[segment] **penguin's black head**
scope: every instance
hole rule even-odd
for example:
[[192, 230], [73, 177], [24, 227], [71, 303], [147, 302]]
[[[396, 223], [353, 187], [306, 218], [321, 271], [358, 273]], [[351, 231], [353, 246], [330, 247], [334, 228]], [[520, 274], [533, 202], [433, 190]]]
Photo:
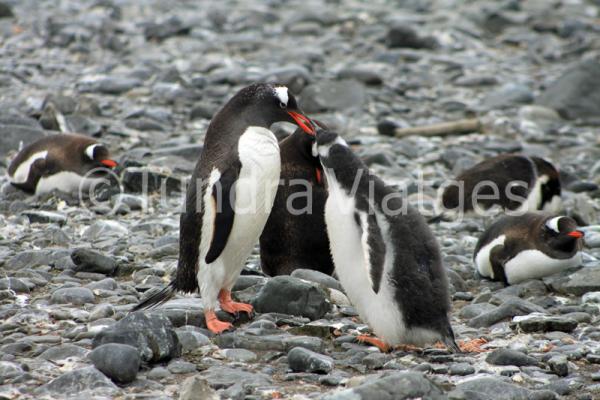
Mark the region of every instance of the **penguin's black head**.
[[90, 164], [97, 168], [108, 168], [112, 169], [118, 166], [116, 162], [110, 158], [109, 150], [103, 145], [98, 143], [94, 143], [96, 144], [91, 144], [85, 147], [82, 155], [84, 164]]
[[260, 83], [251, 85], [243, 89], [235, 95], [228, 105], [234, 108], [231, 112], [239, 114], [250, 124], [260, 124], [268, 127], [276, 122], [288, 122], [296, 124], [307, 134], [314, 135], [315, 131], [312, 121], [303, 114], [299, 108], [295, 97], [291, 94], [286, 86], [277, 84]]
[[543, 235], [550, 247], [560, 251], [571, 252], [577, 249], [581, 238], [583, 238], [584, 234], [583, 232], [577, 229], [577, 223], [572, 218], [564, 216], [559, 216], [557, 217], [553, 217], [546, 220], [543, 227]]

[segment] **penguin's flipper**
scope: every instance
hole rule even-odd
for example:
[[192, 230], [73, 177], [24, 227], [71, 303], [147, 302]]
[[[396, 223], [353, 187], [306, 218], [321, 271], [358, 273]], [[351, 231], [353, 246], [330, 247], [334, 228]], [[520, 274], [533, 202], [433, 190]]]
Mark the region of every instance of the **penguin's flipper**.
[[385, 242], [376, 217], [375, 212], [358, 212], [355, 219], [361, 231], [361, 243], [363, 251], [365, 263], [372, 288], [375, 293], [379, 292], [385, 262], [386, 254]]
[[506, 260], [505, 253], [504, 255], [505, 246], [501, 245], [497, 245], [491, 249], [489, 257], [493, 273], [493, 279], [495, 280], [502, 281], [507, 287], [508, 283], [504, 267]]
[[235, 214], [234, 208], [236, 194], [235, 193], [235, 185], [242, 165], [238, 163], [224, 171], [220, 178], [212, 187], [212, 205], [215, 209], [213, 227], [213, 233], [209, 249], [205, 257], [205, 261], [208, 265], [219, 257], [226, 245], [234, 222]]

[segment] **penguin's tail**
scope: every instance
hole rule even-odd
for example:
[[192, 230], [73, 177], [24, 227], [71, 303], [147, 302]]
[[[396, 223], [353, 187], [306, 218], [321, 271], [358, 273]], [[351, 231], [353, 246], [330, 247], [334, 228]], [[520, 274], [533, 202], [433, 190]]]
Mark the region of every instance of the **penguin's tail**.
[[158, 306], [164, 303], [173, 297], [177, 291], [175, 280], [172, 280], [166, 287], [159, 291], [151, 295], [143, 300], [134, 307], [130, 312], [153, 308]]
[[449, 322], [448, 322], [442, 336], [442, 340], [443, 342], [451, 353], [462, 353], [462, 351], [458, 345], [455, 340], [455, 336], [452, 328]]

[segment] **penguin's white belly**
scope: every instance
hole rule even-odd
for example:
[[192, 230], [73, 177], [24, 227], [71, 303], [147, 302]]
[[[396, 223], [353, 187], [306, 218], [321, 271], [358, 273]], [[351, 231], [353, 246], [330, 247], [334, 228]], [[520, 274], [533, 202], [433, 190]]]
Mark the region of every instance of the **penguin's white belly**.
[[40, 178], [37, 184], [35, 194], [39, 195], [56, 190], [67, 193], [73, 193], [86, 192], [94, 185], [104, 180], [101, 178], [87, 178], [71, 171], [62, 171], [52, 175]]
[[[204, 208], [200, 255], [199, 283], [205, 305], [214, 306], [216, 295], [221, 288], [229, 289], [235, 282], [259, 238], [272, 208], [278, 186], [281, 166], [279, 148], [276, 138], [270, 130], [258, 127], [249, 127], [239, 140], [238, 150], [241, 167], [239, 177], [235, 184], [234, 222], [225, 247], [217, 259], [208, 265], [204, 261], [212, 240], [214, 213], [214, 209], [211, 205]], [[220, 178], [220, 171], [214, 169], [209, 180], [209, 187], [204, 194], [203, 201], [205, 205], [211, 204], [212, 185]]]
[[354, 217], [354, 199], [345, 194], [328, 174], [329, 194], [325, 209], [325, 219], [330, 242], [332, 256], [337, 274], [346, 293], [364, 322], [368, 323], [375, 334], [389, 344], [398, 344], [407, 340], [410, 335], [405, 326], [403, 316], [399, 307], [394, 298], [393, 290], [388, 279], [389, 269], [391, 262], [386, 262], [379, 292], [375, 293], [371, 284], [370, 272], [361, 242], [361, 233]]
[[484, 277], [495, 278], [493, 272], [492, 266], [490, 260], [490, 253], [495, 246], [504, 244], [506, 237], [505, 235], [501, 235], [482, 247], [477, 254], [475, 258], [475, 264], [479, 273]]
[[554, 259], [538, 250], [531, 249], [520, 252], [516, 256], [505, 263], [505, 273], [508, 283], [515, 284], [528, 279], [537, 279], [554, 274], [566, 269], [580, 265], [581, 261], [581, 255], [578, 251], [572, 258], [566, 259]]

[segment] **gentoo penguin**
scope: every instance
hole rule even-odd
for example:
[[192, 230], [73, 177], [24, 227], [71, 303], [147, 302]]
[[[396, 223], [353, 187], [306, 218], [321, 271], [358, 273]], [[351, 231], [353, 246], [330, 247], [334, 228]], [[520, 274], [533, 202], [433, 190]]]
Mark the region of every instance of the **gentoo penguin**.
[[[541, 158], [515, 154], [504, 154], [483, 161], [461, 173], [457, 178], [444, 188], [440, 202], [441, 214], [461, 214], [498, 207], [504, 210], [522, 212], [542, 210], [552, 213], [559, 213], [561, 205], [561, 188], [558, 170], [551, 163]], [[440, 218], [435, 217], [430, 222]]]
[[215, 313], [216, 306], [229, 313], [245, 312], [251, 314], [253, 310], [251, 305], [231, 301], [231, 290], [263, 229], [273, 204], [280, 176], [280, 156], [278, 143], [270, 128], [273, 123], [281, 121], [296, 123], [308, 134], [314, 135], [314, 129], [309, 119], [300, 113], [295, 99], [285, 86], [270, 84], [253, 84], [239, 91], [213, 118], [206, 133], [203, 150], [187, 190], [185, 210], [180, 217], [180, 251], [176, 276], [166, 288], [138, 304], [133, 311], [162, 303], [173, 296], [176, 291], [193, 292], [199, 289], [202, 298], [207, 326], [211, 332], [220, 333], [232, 327], [230, 323], [218, 320]]
[[8, 169], [8, 177], [11, 184], [29, 193], [42, 194], [55, 190], [70, 193], [76, 192], [91, 183], [107, 170], [115, 167], [117, 163], [111, 159], [107, 147], [90, 137], [73, 134], [55, 134], [40, 139], [28, 145], [21, 150], [12, 161]]
[[452, 351], [459, 352], [448, 316], [451, 307], [447, 279], [437, 242], [425, 220], [418, 212], [402, 200], [402, 196], [369, 171], [363, 162], [353, 153], [344, 140], [335, 133], [318, 130], [313, 154], [318, 155], [323, 166], [328, 190], [328, 197], [325, 208], [325, 219], [336, 272], [350, 300], [363, 320], [368, 323], [375, 334], [387, 345], [407, 344], [422, 345], [440, 340]]
[[580, 250], [582, 245], [583, 232], [577, 229], [577, 223], [572, 219], [565, 216], [552, 216], [540, 213], [527, 213], [520, 216], [504, 216], [495, 221], [480, 237], [474, 252], [474, 262], [479, 275], [509, 284], [515, 284], [528, 279], [534, 279], [547, 276], [580, 264], [581, 260]]
[[[334, 268], [329, 249], [329, 240], [327, 236], [324, 218], [324, 209], [327, 193], [324, 185], [322, 167], [318, 158], [312, 155], [312, 146], [314, 142], [314, 136], [306, 135], [299, 127], [294, 133], [280, 142], [281, 160], [281, 172], [280, 183], [271, 213], [260, 238], [260, 251], [262, 271], [271, 276], [291, 274], [295, 269], [303, 268], [317, 270], [329, 275], [333, 273]], [[323, 126], [320, 122], [312, 120], [319, 126]]]

